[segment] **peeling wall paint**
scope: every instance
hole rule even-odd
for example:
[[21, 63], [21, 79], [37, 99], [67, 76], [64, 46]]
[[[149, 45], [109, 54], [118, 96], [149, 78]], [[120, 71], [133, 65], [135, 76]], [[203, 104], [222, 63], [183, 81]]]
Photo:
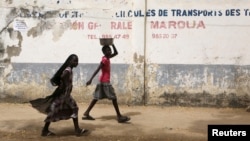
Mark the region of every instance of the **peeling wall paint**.
[[[220, 65], [167, 65], [161, 64], [156, 67], [149, 67], [148, 73], [152, 74], [148, 79], [148, 87], [149, 98], [148, 104], [156, 104], [179, 105], [219, 106], [246, 106], [249, 102], [249, 76], [248, 69], [249, 71], [249, 66]], [[233, 104], [226, 100], [227, 104], [220, 103], [222, 94], [224, 99], [231, 99], [227, 96], [232, 96], [236, 97], [232, 100], [235, 100]], [[176, 99], [172, 103], [170, 102], [173, 95]], [[196, 99], [195, 103], [190, 102], [191, 99]], [[182, 101], [177, 100], [182, 98], [186, 99]]]
[[112, 37], [119, 53], [118, 57], [112, 58], [112, 81], [119, 99], [119, 103], [130, 104], [173, 105], [194, 106], [243, 107], [249, 104], [250, 65], [248, 36], [250, 32], [249, 19], [250, 13], [246, 1], [216, 1], [202, 0], [198, 2], [174, 0], [165, 1], [159, 0], [134, 1], [130, 0], [98, 0], [94, 1], [88, 0], [84, 1], [78, 0], [43, 0], [27, 1], [8, 0], [0, 2], [0, 18], [4, 20], [0, 24], [0, 101], [19, 102], [26, 102], [31, 99], [49, 94], [55, 89], [47, 82], [53, 74], [70, 53], [76, 53], [79, 57], [79, 66], [76, 70], [74, 78], [74, 86], [73, 94], [78, 101], [90, 101], [98, 76], [93, 85], [86, 87], [85, 83], [96, 68], [102, 55], [99, 39]]

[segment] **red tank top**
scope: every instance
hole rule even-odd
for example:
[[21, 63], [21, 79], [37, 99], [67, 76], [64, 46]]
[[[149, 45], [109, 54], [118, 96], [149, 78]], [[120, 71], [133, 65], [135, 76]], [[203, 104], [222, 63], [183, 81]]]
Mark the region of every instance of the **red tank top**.
[[110, 59], [105, 56], [103, 56], [101, 62], [103, 66], [102, 66], [101, 70], [101, 74], [99, 78], [100, 82], [110, 82]]

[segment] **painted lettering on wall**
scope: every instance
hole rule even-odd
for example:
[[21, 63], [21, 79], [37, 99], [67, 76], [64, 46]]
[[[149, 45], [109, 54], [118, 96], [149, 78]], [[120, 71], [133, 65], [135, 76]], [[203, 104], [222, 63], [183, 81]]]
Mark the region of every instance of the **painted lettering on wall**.
[[80, 11], [79, 11], [73, 10], [75, 11], [64, 11], [59, 13], [59, 17], [62, 18], [80, 18], [84, 16], [84, 12]]
[[116, 12], [115, 15], [118, 18], [137, 17], [202, 17], [221, 16], [250, 16], [250, 9], [236, 9], [232, 8], [232, 9], [219, 10], [215, 10], [197, 9], [148, 9], [144, 14], [144, 11], [142, 10], [121, 10]]
[[[70, 29], [73, 30], [95, 30], [99, 28], [101, 28], [102, 25], [100, 23], [94, 22], [87, 22], [75, 20], [70, 23]], [[111, 30], [132, 30], [132, 22], [130, 21], [122, 21], [124, 22], [116, 21], [110, 21], [109, 24], [111, 26], [109, 26]], [[63, 25], [60, 27], [64, 27], [66, 28], [68, 27], [68, 23], [65, 23], [63, 22], [59, 24]]]
[[116, 35], [109, 34], [103, 34], [99, 36], [94, 34], [91, 34], [87, 35], [88, 39], [92, 39], [107, 38], [122, 39], [129, 39], [129, 34], [114, 34]]
[[[139, 17], [149, 17], [148, 20], [147, 28], [151, 30], [153, 39], [176, 39], [181, 32], [171, 33], [167, 30], [184, 30], [182, 29], [191, 30], [206, 30], [206, 20], [202, 19], [192, 18], [193, 17], [226, 17], [230, 16], [233, 17], [246, 16], [250, 16], [250, 9], [246, 9], [234, 8], [210, 10], [211, 9], [182, 9], [178, 8], [168, 9], [164, 8], [156, 9], [152, 8], [145, 11], [140, 9], [136, 10], [120, 10], [115, 12], [112, 17], [117, 19], [117, 21], [112, 20], [105, 23], [105, 28], [108, 28], [108, 30], [121, 32], [119, 34], [111, 35], [104, 34], [102, 35], [88, 35], [88, 39], [94, 39], [102, 37], [112, 37], [118, 39], [129, 39], [129, 34], [127, 34], [127, 30], [133, 30], [133, 21], [123, 20], [119, 20], [122, 18]], [[48, 11], [44, 12], [35, 10], [22, 9], [19, 17], [24, 18], [45, 18], [43, 19], [52, 18], [58, 18], [63, 20], [60, 24], [61, 24], [60, 28], [68, 29], [77, 31], [88, 30], [92, 31], [95, 30], [100, 30], [104, 27], [102, 22], [94, 20], [92, 21], [88, 21], [84, 18], [88, 17], [88, 11], [84, 10], [74, 10], [52, 11]], [[66, 0], [64, 1], [59, 1], [60, 4], [65, 2], [69, 3], [71, 2]], [[20, 30], [22, 29], [19, 23], [16, 27]], [[166, 17], [172, 17], [172, 19], [166, 19]], [[178, 20], [173, 19], [174, 17], [178, 17]], [[157, 19], [151, 18], [150, 17], [157, 17]], [[185, 17], [191, 17], [188, 19]], [[183, 19], [179, 18], [183, 17]], [[64, 19], [68, 21], [64, 21]]]
[[205, 29], [205, 25], [203, 21], [202, 20], [200, 21], [194, 21], [196, 20], [190, 21], [184, 21], [180, 20], [182, 21], [151, 21], [150, 24], [150, 28], [153, 29], [185, 29], [183, 28], [190, 29]]

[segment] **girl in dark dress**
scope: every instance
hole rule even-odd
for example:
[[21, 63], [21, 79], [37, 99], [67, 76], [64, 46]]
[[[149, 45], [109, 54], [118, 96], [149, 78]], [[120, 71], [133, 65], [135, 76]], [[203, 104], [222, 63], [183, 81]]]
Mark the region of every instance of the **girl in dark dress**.
[[54, 133], [49, 130], [49, 127], [51, 122], [55, 122], [61, 120], [66, 120], [72, 118], [73, 120], [76, 135], [79, 136], [87, 132], [88, 130], [80, 128], [78, 122], [78, 109], [79, 109], [76, 102], [71, 95], [72, 88], [73, 86], [72, 81], [73, 73], [72, 71], [74, 67], [77, 67], [78, 63], [78, 56], [74, 54], [71, 54], [67, 59], [65, 62], [54, 75], [50, 80], [52, 85], [57, 87], [54, 92], [50, 95], [44, 98], [40, 98], [30, 101], [31, 105], [40, 112], [46, 114], [47, 116], [45, 120], [45, 124], [42, 131], [41, 136], [48, 136], [55, 135]]

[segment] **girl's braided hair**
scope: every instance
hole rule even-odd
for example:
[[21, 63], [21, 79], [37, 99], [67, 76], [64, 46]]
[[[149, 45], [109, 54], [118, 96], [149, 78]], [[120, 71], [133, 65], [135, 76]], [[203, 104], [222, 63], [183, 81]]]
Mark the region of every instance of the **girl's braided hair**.
[[75, 57], [79, 58], [78, 57], [76, 54], [71, 54], [66, 60], [63, 64], [57, 71], [54, 75], [50, 80], [51, 84], [54, 86], [59, 86], [61, 82], [61, 75], [66, 68], [67, 67], [70, 65], [71, 64], [69, 64], [71, 60]]

